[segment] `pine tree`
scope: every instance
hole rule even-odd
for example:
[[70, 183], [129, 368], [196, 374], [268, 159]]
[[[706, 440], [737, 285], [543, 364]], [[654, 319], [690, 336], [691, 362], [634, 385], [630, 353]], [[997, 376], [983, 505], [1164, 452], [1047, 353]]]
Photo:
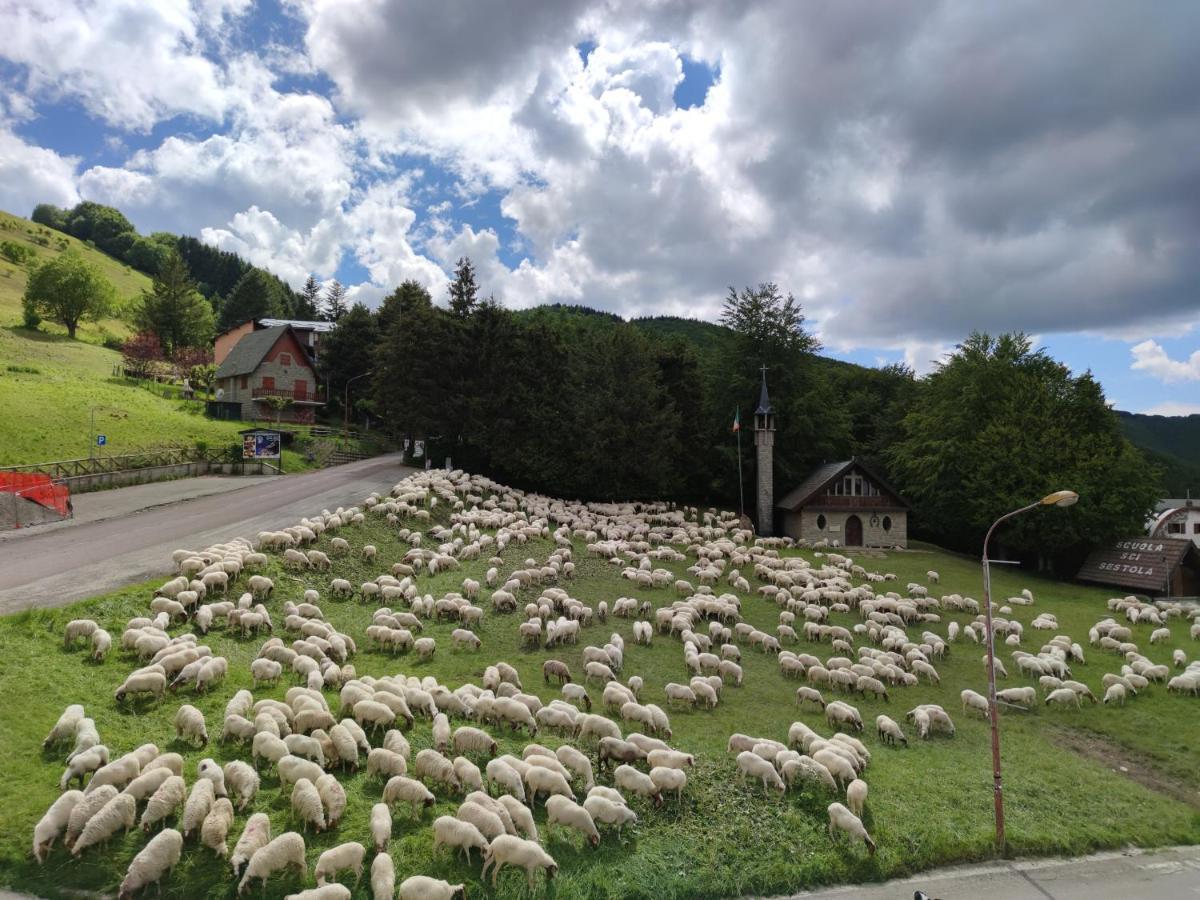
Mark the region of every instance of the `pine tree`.
[[348, 312], [348, 305], [345, 288], [337, 279], [333, 279], [326, 290], [325, 303], [322, 317], [328, 321], [337, 322]]
[[251, 267], [239, 280], [221, 306], [218, 328], [222, 333], [250, 320], [279, 317], [283, 314], [283, 303], [280, 294], [280, 283], [265, 271]]
[[300, 320], [310, 321], [317, 319], [320, 313], [321, 293], [320, 283], [310, 273], [297, 300], [295, 311], [295, 317]]
[[212, 338], [214, 325], [211, 307], [198, 290], [179, 251], [172, 249], [166, 257], [155, 279], [151, 290], [143, 292], [138, 306], [134, 312], [134, 322], [139, 331], [154, 333], [159, 337], [163, 353], [169, 356], [180, 348], [205, 346]]
[[469, 257], [460, 257], [455, 270], [455, 277], [449, 286], [450, 302], [450, 310], [456, 317], [465, 318], [470, 315], [477, 305], [478, 287], [475, 278], [475, 269]]

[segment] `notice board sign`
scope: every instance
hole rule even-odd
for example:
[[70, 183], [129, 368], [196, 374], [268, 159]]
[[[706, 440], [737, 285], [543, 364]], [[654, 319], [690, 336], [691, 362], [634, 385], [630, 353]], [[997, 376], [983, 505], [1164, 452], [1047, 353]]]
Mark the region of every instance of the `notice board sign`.
[[258, 431], [243, 435], [243, 459], [276, 459], [280, 458], [281, 441], [279, 432], [269, 431]]
[[1153, 537], [1138, 537], [1119, 540], [1112, 544], [1093, 550], [1078, 573], [1077, 579], [1122, 587], [1150, 594], [1163, 593], [1167, 591], [1173, 573], [1194, 546], [1190, 540]]

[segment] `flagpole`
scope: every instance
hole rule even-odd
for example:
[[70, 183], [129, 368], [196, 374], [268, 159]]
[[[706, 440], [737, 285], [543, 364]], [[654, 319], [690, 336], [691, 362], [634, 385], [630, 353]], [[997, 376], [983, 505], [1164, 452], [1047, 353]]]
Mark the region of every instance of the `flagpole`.
[[744, 481], [742, 468], [740, 413], [738, 419], [737, 442], [738, 469], [739, 471], [739, 495], [740, 517], [745, 518], [744, 501]]

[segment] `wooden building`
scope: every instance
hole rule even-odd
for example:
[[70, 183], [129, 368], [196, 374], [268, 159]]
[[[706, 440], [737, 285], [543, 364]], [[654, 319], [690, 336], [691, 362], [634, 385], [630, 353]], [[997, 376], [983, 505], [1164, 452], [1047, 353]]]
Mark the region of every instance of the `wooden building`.
[[1186, 537], [1140, 537], [1126, 539], [1094, 549], [1077, 574], [1077, 579], [1117, 587], [1151, 596], [1166, 597], [1191, 597], [1200, 595], [1200, 550]]
[[905, 547], [907, 543], [907, 516], [911, 506], [885, 480], [857, 458], [820, 466], [776, 505], [779, 533], [811, 543], [824, 540], [846, 547]]

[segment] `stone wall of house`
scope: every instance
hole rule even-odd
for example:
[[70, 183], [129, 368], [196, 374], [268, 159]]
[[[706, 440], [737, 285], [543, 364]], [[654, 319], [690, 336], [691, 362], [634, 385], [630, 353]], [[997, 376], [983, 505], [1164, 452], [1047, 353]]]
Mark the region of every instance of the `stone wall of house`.
[[[836, 541], [845, 547], [845, 522], [852, 515], [857, 515], [862, 522], [863, 542], [864, 546], [907, 546], [907, 511], [878, 511], [829, 511], [804, 509], [797, 512], [788, 512], [784, 518], [784, 525], [787, 536], [812, 542], [823, 540]], [[870, 521], [873, 514], [879, 516], [879, 524], [872, 526]], [[890, 520], [891, 528], [886, 531], [883, 527], [885, 516]], [[823, 516], [825, 525], [823, 529], [819, 527], [818, 520]]]

